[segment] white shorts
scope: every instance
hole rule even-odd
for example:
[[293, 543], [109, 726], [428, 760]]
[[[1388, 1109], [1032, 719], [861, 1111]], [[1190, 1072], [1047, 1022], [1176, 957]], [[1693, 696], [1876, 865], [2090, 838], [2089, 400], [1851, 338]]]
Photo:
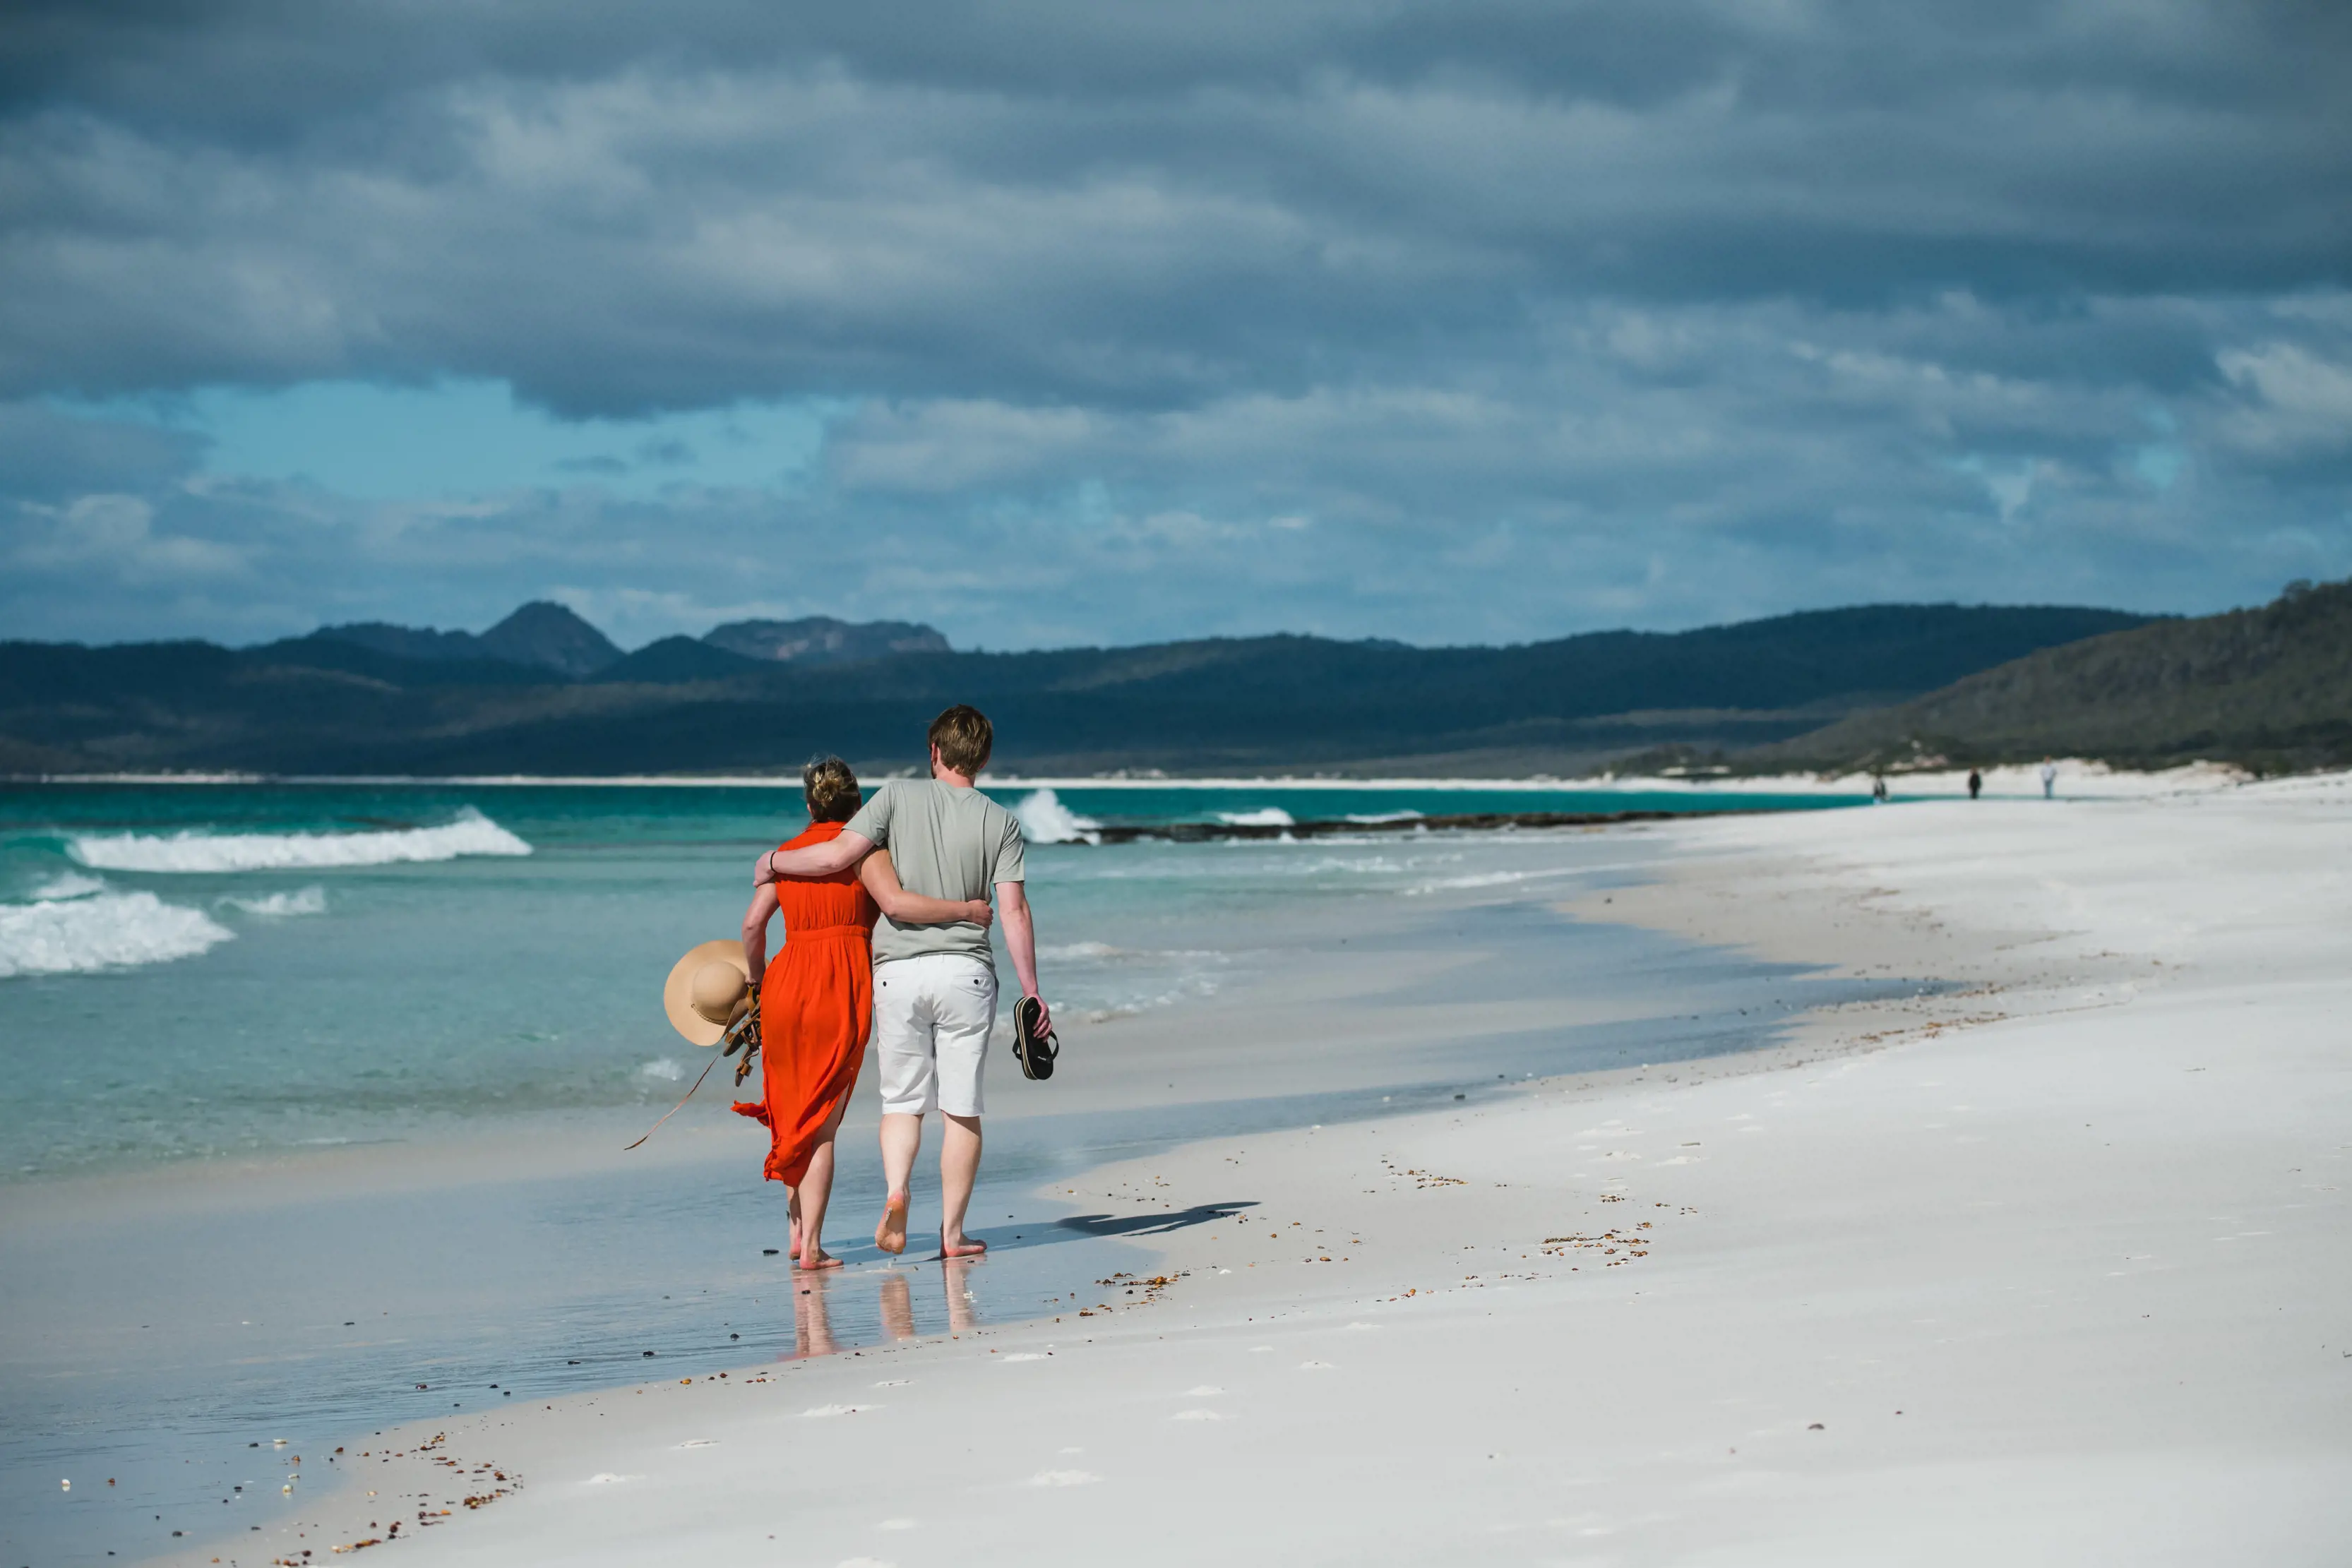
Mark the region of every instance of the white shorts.
[[992, 966], [977, 957], [956, 954], [932, 954], [887, 961], [874, 970], [874, 1032], [885, 1113], [924, 1114], [936, 1110], [961, 1117], [982, 1114], [982, 1078], [997, 1004], [997, 979]]

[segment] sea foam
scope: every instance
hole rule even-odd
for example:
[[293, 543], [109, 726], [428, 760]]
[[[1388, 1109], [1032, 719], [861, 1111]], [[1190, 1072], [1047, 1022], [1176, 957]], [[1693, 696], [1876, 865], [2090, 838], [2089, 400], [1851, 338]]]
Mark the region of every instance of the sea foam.
[[360, 866], [416, 862], [440, 862], [470, 855], [520, 856], [531, 854], [531, 845], [469, 806], [449, 823], [431, 828], [342, 833], [211, 833], [186, 831], [167, 835], [131, 833], [79, 836], [68, 841], [68, 852], [80, 864], [101, 870], [173, 873], [215, 873], [250, 871]]
[[233, 933], [197, 909], [164, 903], [150, 892], [88, 894], [67, 899], [47, 899], [26, 904], [0, 904], [0, 977], [84, 972], [163, 962], [195, 956], [233, 938]]
[[1013, 809], [1026, 841], [1031, 843], [1099, 842], [1099, 821], [1076, 814], [1062, 804], [1052, 789], [1040, 789], [1023, 798]]
[[1248, 810], [1236, 812], [1220, 811], [1214, 813], [1223, 823], [1234, 826], [1259, 826], [1287, 827], [1295, 824], [1295, 820], [1289, 812], [1279, 807], [1270, 806]]
[[324, 914], [327, 907], [326, 891], [322, 886], [312, 885], [290, 892], [283, 891], [258, 896], [228, 896], [219, 901], [220, 905], [236, 909], [249, 915], [272, 918]]

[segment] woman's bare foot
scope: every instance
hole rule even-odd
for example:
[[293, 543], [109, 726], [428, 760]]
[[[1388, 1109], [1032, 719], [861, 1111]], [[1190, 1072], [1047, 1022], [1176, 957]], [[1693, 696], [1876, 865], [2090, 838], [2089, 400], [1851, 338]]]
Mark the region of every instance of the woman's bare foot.
[[958, 1259], [980, 1256], [987, 1251], [987, 1244], [983, 1241], [967, 1237], [958, 1237], [951, 1244], [943, 1231], [941, 1240], [941, 1257], [947, 1259]]
[[908, 1196], [900, 1193], [889, 1195], [875, 1235], [875, 1245], [882, 1251], [895, 1256], [905, 1250], [908, 1214]]
[[819, 1244], [813, 1251], [812, 1258], [804, 1258], [799, 1263], [799, 1268], [803, 1270], [819, 1270], [843, 1267], [843, 1260], [839, 1258], [825, 1252]]

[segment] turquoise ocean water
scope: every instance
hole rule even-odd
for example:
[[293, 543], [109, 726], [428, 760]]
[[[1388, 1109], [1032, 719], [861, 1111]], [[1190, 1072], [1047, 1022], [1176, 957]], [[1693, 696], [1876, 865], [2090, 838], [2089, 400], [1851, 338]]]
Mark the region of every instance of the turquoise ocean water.
[[[667, 1031], [654, 1005], [660, 976], [691, 936], [730, 936], [739, 925], [752, 857], [805, 825], [796, 789], [777, 787], [124, 785], [0, 788], [0, 1182], [160, 1161], [408, 1137], [467, 1120], [668, 1102], [695, 1054]], [[1050, 999], [1079, 1018], [1173, 1005], [1216, 989], [1259, 948], [1251, 922], [1280, 922], [1285, 908], [1398, 894], [1458, 875], [1467, 852], [1449, 835], [1380, 834], [1334, 841], [1088, 846], [1090, 825], [1503, 811], [1806, 808], [1846, 803], [1832, 798], [1691, 797], [1551, 789], [1269, 787], [1000, 789], [1037, 839], [1030, 865]]]

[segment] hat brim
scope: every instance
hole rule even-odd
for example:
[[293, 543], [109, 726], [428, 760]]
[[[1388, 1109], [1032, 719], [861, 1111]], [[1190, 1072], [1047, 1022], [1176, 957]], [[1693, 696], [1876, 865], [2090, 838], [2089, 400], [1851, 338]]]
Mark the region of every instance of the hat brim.
[[728, 963], [749, 982], [750, 973], [740, 940], [719, 939], [698, 945], [678, 960], [666, 979], [663, 993], [663, 1008], [672, 1026], [690, 1043], [699, 1047], [713, 1047], [725, 1038], [726, 1027], [707, 1019], [691, 1006], [693, 977], [705, 966], [713, 962]]

